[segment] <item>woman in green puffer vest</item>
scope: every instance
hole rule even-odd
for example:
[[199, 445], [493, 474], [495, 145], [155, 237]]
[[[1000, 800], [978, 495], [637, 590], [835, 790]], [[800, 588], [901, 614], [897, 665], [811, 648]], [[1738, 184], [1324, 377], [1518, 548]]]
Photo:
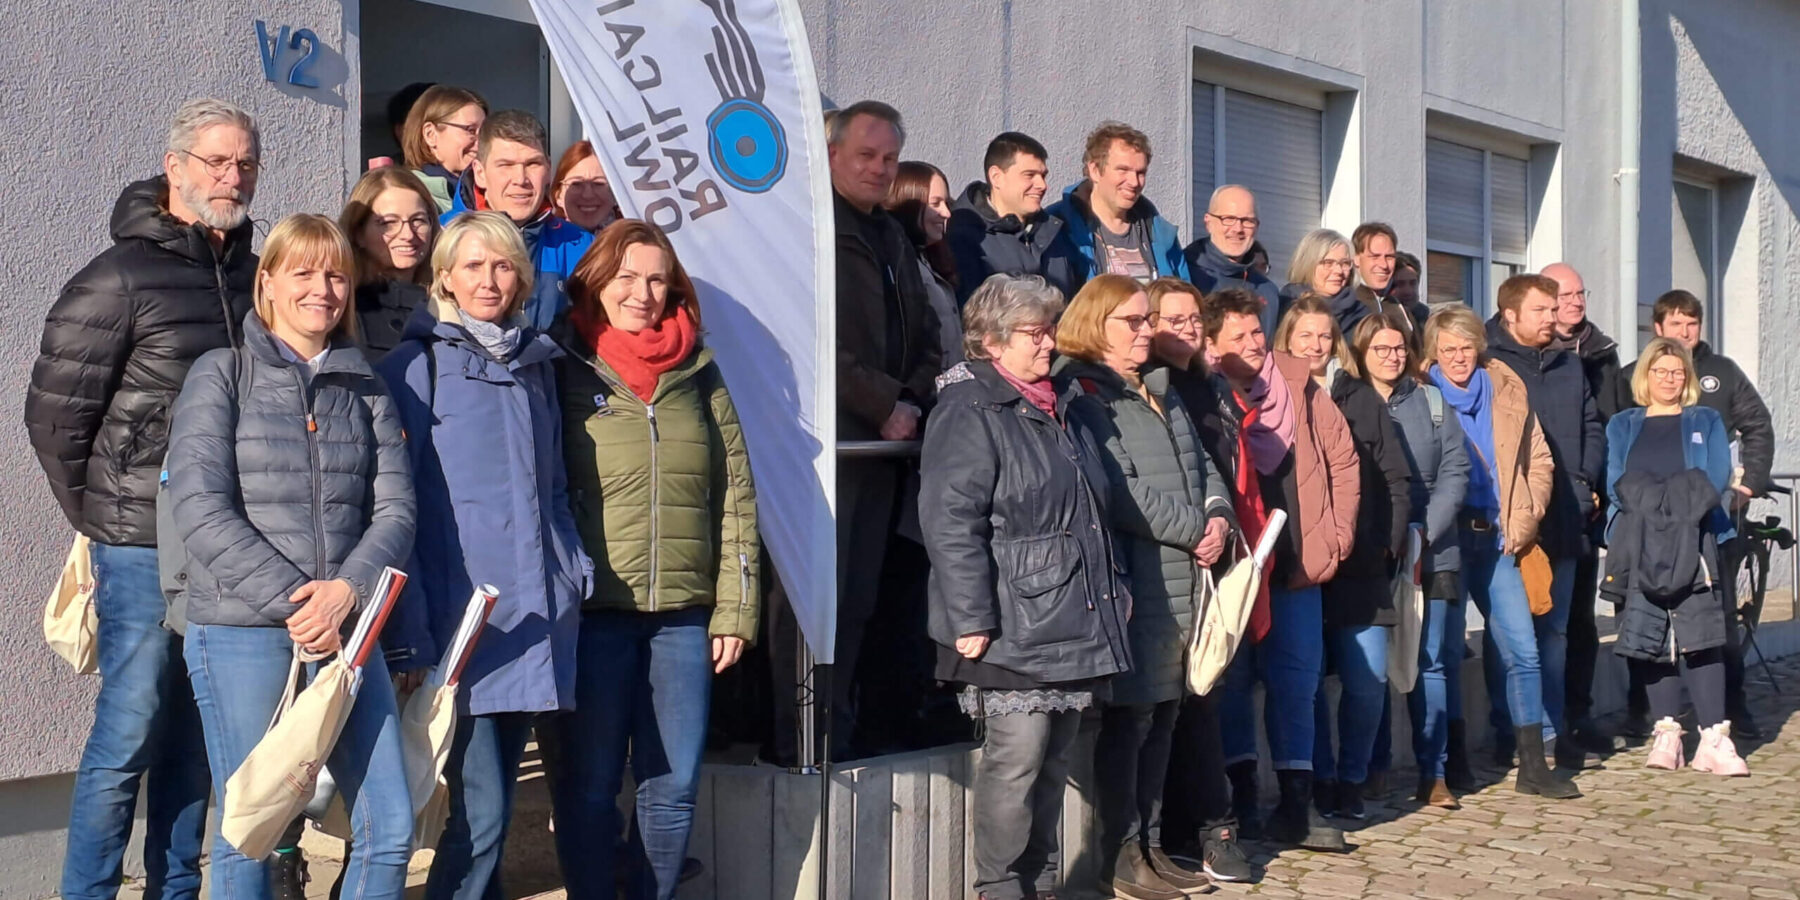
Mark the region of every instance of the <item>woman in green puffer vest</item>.
[[571, 504], [586, 552], [595, 561], [595, 592], [584, 602], [577, 646], [576, 707], [558, 731], [564, 770], [556, 782], [556, 842], [571, 896], [610, 896], [614, 888], [614, 842], [621, 830], [616, 802], [629, 746], [637, 790], [637, 827], [633, 832], [635, 896], [673, 898], [693, 818], [713, 675], [733, 665], [758, 629], [756, 499], [742, 430], [719, 370], [700, 341], [700, 315], [694, 289], [661, 230], [640, 220], [621, 220], [602, 231], [566, 286], [572, 308], [554, 332], [567, 354], [558, 364]]

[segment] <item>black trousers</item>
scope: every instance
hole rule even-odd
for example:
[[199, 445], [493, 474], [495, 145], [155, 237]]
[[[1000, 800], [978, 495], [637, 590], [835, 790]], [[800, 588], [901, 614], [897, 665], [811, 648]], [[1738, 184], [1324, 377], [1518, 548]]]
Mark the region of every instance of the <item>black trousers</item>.
[[[1736, 577], [1738, 566], [1746, 552], [1743, 539], [1735, 538], [1722, 544], [1719, 551], [1720, 567], [1725, 576], [1718, 583], [1717, 595], [1724, 610], [1726, 622], [1726, 644], [1719, 649], [1724, 673], [1724, 695], [1727, 716], [1739, 721], [1749, 717], [1745, 689], [1745, 646], [1741, 636]], [[1628, 669], [1628, 712], [1635, 717], [1649, 715], [1651, 705], [1646, 690], [1643, 671], [1635, 666]]]
[[1204, 832], [1223, 826], [1236, 830], [1237, 822], [1232, 810], [1230, 782], [1226, 773], [1219, 727], [1218, 705], [1220, 690], [1206, 696], [1188, 696], [1183, 699], [1172, 739], [1170, 761], [1164, 793], [1163, 828], [1170, 846], [1181, 847], [1191, 840], [1200, 841]]
[[1596, 625], [1596, 602], [1599, 568], [1598, 554], [1590, 554], [1577, 559], [1570, 613], [1566, 634], [1567, 646], [1565, 677], [1565, 720], [1572, 726], [1587, 719], [1593, 709], [1592, 691], [1599, 649], [1599, 637]]
[[1127, 842], [1137, 840], [1149, 847], [1161, 847], [1166, 776], [1169, 770], [1171, 742], [1181, 701], [1173, 700], [1162, 703], [1105, 706], [1102, 710], [1100, 731], [1095, 748], [1095, 776], [1102, 843], [1102, 864], [1104, 868]]

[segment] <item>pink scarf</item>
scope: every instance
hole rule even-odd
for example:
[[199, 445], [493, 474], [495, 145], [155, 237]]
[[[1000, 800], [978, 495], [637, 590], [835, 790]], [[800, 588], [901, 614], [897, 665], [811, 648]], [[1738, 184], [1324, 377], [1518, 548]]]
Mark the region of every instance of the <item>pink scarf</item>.
[[[1257, 408], [1257, 415], [1246, 425], [1245, 436], [1257, 471], [1265, 475], [1274, 471], [1294, 445], [1296, 433], [1296, 419], [1292, 394], [1276, 365], [1274, 350], [1265, 354], [1261, 370], [1244, 396], [1244, 400]], [[1221, 360], [1208, 349], [1206, 363], [1216, 370]]]
[[1051, 381], [1047, 378], [1029, 383], [1024, 382], [996, 361], [992, 365], [1005, 381], [1017, 390], [1029, 402], [1054, 419], [1056, 418], [1056, 395]]

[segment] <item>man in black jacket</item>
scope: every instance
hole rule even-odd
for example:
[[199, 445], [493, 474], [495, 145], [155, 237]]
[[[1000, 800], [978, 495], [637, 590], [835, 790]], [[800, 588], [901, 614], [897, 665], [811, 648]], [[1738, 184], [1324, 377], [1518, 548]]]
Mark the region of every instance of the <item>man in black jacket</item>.
[[[1591, 549], [1577, 560], [1568, 630], [1567, 680], [1565, 693], [1566, 715], [1577, 742], [1587, 749], [1608, 752], [1612, 749], [1610, 740], [1596, 730], [1589, 717], [1592, 709], [1592, 687], [1599, 646], [1595, 614], [1599, 567], [1598, 546], [1603, 539], [1604, 516], [1595, 517], [1590, 528]], [[1603, 424], [1617, 411], [1611, 401], [1611, 386], [1619, 367], [1617, 343], [1585, 317], [1588, 291], [1580, 273], [1567, 263], [1555, 262], [1541, 273], [1558, 284], [1555, 332], [1550, 348], [1573, 353], [1580, 361]]]
[[[1775, 442], [1771, 415], [1755, 386], [1731, 358], [1715, 353], [1702, 338], [1703, 306], [1691, 292], [1676, 289], [1663, 294], [1653, 305], [1653, 327], [1657, 336], [1675, 340], [1690, 350], [1701, 387], [1700, 403], [1720, 413], [1728, 437], [1739, 444], [1742, 475], [1734, 489], [1734, 513], [1753, 497], [1766, 495], [1770, 484]], [[1727, 709], [1735, 738], [1754, 740], [1762, 737], [1745, 700], [1743, 648], [1740, 643], [1738, 602], [1735, 573], [1744, 553], [1741, 539], [1726, 542], [1720, 550], [1720, 564], [1727, 576], [1721, 579], [1720, 597], [1727, 610], [1727, 642], [1725, 651], [1727, 682]], [[1619, 370], [1612, 390], [1616, 410], [1637, 406], [1630, 390], [1630, 375], [1636, 363]], [[1647, 710], [1639, 685], [1633, 684], [1630, 709], [1636, 714]]]
[[155, 503], [173, 403], [194, 360], [209, 350], [235, 344], [249, 308], [256, 260], [247, 212], [259, 175], [260, 143], [256, 125], [245, 112], [221, 100], [200, 99], [182, 105], [171, 129], [159, 176], [126, 186], [112, 213], [112, 244], [70, 279], [49, 311], [25, 400], [24, 423], [53, 493], [72, 527], [89, 538], [97, 582], [99, 689], [92, 729], [76, 775], [60, 894], [67, 899], [110, 900], [117, 895], [141, 778], [149, 797], [144, 856], [149, 897], [196, 896], [200, 883], [199, 859], [210, 781], [198, 712], [182, 657], [182, 640], [162, 626], [166, 610], [158, 573]]
[[1185, 249], [1191, 281], [1206, 295], [1227, 288], [1237, 287], [1247, 289], [1259, 297], [1265, 304], [1264, 331], [1273, 335], [1276, 323], [1274, 319], [1280, 306], [1279, 288], [1261, 271], [1256, 268], [1253, 250], [1260, 225], [1254, 194], [1245, 186], [1230, 184], [1214, 189], [1202, 221], [1208, 236], [1196, 240]]
[[[1567, 351], [1553, 349], [1558, 283], [1541, 275], [1515, 275], [1501, 284], [1497, 298], [1498, 312], [1488, 324], [1489, 354], [1513, 370], [1526, 383], [1531, 411], [1542, 427], [1553, 457], [1555, 472], [1550, 508], [1541, 525], [1539, 542], [1552, 563], [1552, 611], [1534, 618], [1538, 637], [1546, 718], [1546, 738], [1569, 732], [1564, 716], [1567, 631], [1578, 561], [1593, 550], [1588, 530], [1598, 507], [1598, 493], [1605, 461], [1605, 431], [1579, 359]], [[1573, 741], [1555, 741], [1557, 764], [1580, 768], [1586, 756]]]
[[1047, 191], [1047, 151], [1040, 142], [1020, 132], [1005, 132], [995, 137], [987, 147], [983, 163], [986, 180], [970, 183], [954, 206], [947, 235], [959, 278], [958, 301], [963, 303], [991, 274], [1041, 275], [1068, 298], [1072, 296], [1074, 277], [1073, 249], [1063, 237], [1063, 221], [1045, 213], [1043, 199]]

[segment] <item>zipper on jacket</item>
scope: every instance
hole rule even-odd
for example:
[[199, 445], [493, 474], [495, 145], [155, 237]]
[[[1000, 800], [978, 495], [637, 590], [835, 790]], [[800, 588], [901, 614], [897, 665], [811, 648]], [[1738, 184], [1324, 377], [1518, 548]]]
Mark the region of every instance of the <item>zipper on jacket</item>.
[[314, 411], [314, 394], [301, 367], [295, 365], [294, 370], [301, 387], [306, 420], [306, 433], [310, 459], [312, 520], [314, 532], [316, 569], [314, 575], [315, 580], [324, 579], [327, 569], [323, 515], [321, 458], [317, 435], [318, 426]]
[[657, 608], [656, 584], [658, 571], [658, 553], [659, 533], [658, 510], [659, 502], [658, 449], [659, 437], [654, 404], [646, 400], [644, 404], [650, 439], [650, 512], [649, 571], [648, 588], [650, 611], [654, 612]]
[[229, 345], [235, 348], [241, 346], [242, 342], [238, 332], [239, 323], [234, 322], [228, 294], [223, 266], [223, 259], [219, 256], [220, 251], [215, 251], [215, 274]]

